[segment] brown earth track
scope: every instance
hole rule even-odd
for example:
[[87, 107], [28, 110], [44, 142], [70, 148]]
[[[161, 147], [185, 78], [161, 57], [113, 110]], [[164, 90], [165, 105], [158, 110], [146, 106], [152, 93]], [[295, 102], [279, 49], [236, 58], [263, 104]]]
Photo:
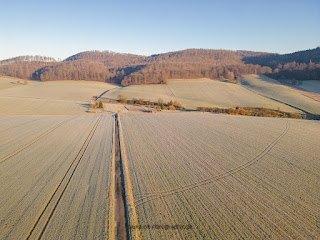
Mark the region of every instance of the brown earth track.
[[[100, 122], [101, 123], [102, 115], [96, 122], [85, 140], [77, 154], [72, 161], [63, 177], [55, 189], [49, 200], [47, 202], [39, 216], [31, 229], [25, 239], [30, 239], [34, 235], [36, 235], [35, 231], [40, 222], [44, 217], [44, 215], [48, 215], [44, 223], [43, 224], [41, 229], [39, 229], [39, 233], [37, 239], [41, 239], [46, 228], [51, 218], [61, 199], [71, 180], [75, 172], [91, 141]], [[49, 205], [52, 206], [51, 211], [49, 209]], [[61, 190], [60, 194], [57, 193]], [[68, 177], [66, 176], [70, 173]], [[73, 170], [71, 171], [72, 166]], [[76, 161], [78, 157], [78, 161]]]
[[7, 160], [18, 153], [30, 146], [41, 139], [43, 137], [52, 132], [56, 129], [58, 128], [67, 122], [68, 122], [74, 119], [75, 118], [80, 117], [78, 116], [75, 117], [70, 119], [65, 120], [54, 127], [50, 129], [39, 135], [27, 143], [17, 149], [6, 155], [0, 158], [0, 164]]
[[247, 168], [256, 163], [261, 159], [280, 141], [288, 132], [290, 128], [290, 122], [288, 121], [287, 120], [285, 130], [271, 143], [258, 155], [249, 161], [235, 168], [228, 171], [212, 177], [203, 180], [198, 182], [176, 188], [175, 189], [167, 190], [155, 193], [145, 194], [140, 194], [141, 198], [137, 200], [137, 202], [136, 206], [138, 206], [142, 205], [147, 202], [153, 201], [153, 200], [168, 196], [179, 192], [183, 192], [210, 183], [234, 174]]
[[[131, 177], [130, 174], [128, 161], [127, 157], [125, 144], [123, 134], [122, 127], [120, 119], [120, 117], [117, 113], [117, 124], [119, 132], [120, 155], [122, 166], [123, 175], [123, 180], [125, 192], [126, 206], [127, 219], [126, 220], [128, 228], [127, 229], [127, 237], [131, 239], [142, 239], [141, 234], [139, 228], [139, 224], [137, 215], [135, 207], [135, 203], [133, 194]], [[131, 229], [132, 226], [135, 226], [135, 228]]]
[[119, 127], [118, 122], [118, 115], [115, 115], [116, 120], [115, 123], [115, 143], [114, 141], [115, 147], [115, 206], [115, 238], [120, 240], [124, 240], [127, 239], [127, 228], [126, 213], [125, 209], [126, 203], [124, 183], [123, 175], [122, 164], [120, 149]]

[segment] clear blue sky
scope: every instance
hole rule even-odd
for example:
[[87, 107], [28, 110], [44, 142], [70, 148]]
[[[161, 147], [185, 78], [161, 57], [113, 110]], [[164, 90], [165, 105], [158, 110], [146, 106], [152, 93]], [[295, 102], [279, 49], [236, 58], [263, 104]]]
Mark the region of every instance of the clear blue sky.
[[146, 55], [189, 48], [238, 49], [286, 53], [312, 48], [320, 46], [320, 0], [167, 0], [156, 1], [152, 0], [90, 0], [56, 0], [52, 1], [24, 0], [0, 0], [0, 60], [20, 55], [44, 55], [62, 59], [82, 51], [91, 50], [108, 50]]

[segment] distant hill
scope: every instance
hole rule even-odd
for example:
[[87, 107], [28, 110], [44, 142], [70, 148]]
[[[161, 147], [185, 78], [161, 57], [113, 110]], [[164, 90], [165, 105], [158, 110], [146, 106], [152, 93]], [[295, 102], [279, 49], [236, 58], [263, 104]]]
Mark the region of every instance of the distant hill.
[[89, 60], [91, 61], [103, 63], [106, 67], [111, 68], [120, 68], [142, 64], [144, 64], [147, 62], [146, 59], [147, 57], [144, 56], [131, 54], [117, 53], [110, 51], [86, 51], [73, 55], [64, 60], [67, 61], [73, 61], [83, 59]]
[[251, 64], [258, 64], [262, 66], [267, 66], [273, 68], [277, 68], [279, 64], [283, 65], [294, 62], [298, 64], [302, 64], [303, 63], [308, 64], [311, 62], [316, 63], [320, 63], [320, 47], [317, 47], [317, 48], [309, 50], [300, 51], [289, 54], [285, 54], [281, 55], [277, 54], [268, 54], [253, 56], [244, 57], [242, 60], [246, 63]]
[[0, 65], [4, 65], [16, 63], [23, 63], [27, 62], [29, 63], [31, 62], [36, 63], [34, 62], [41, 63], [48, 63], [57, 62], [57, 60], [56, 59], [51, 57], [43, 56], [36, 55], [36, 56], [27, 55], [25, 56], [20, 56], [8, 59], [2, 60], [0, 61]]
[[5, 75], [15, 77], [40, 80], [45, 81], [62, 79], [71, 80], [93, 80], [118, 83], [124, 86], [136, 84], [161, 83], [165, 82], [169, 79], [196, 79], [200, 78], [223, 79], [232, 82], [237, 82], [240, 76], [248, 74], [264, 74], [270, 77], [278, 79], [285, 78], [290, 79], [305, 80], [320, 79], [320, 48], [303, 51], [283, 55], [271, 53], [247, 51], [243, 50], [234, 51], [228, 50], [200, 49], [190, 49], [147, 56], [131, 54], [117, 53], [109, 51], [88, 51], [79, 53], [69, 57], [62, 62], [58, 62], [54, 59], [49, 57], [33, 56], [23, 56], [0, 61], [0, 75]]

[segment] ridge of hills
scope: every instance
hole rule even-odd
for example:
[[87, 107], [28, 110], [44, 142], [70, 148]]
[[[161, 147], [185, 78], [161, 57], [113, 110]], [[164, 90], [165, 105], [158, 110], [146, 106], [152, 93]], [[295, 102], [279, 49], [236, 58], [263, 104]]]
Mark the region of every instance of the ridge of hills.
[[146, 56], [133, 54], [117, 53], [110, 51], [87, 51], [79, 53], [69, 57], [62, 61], [58, 61], [51, 57], [37, 56], [21, 56], [0, 61], [0, 76], [8, 76], [20, 78], [45, 81], [60, 80], [91, 80], [121, 84], [122, 86], [153, 83], [163, 83], [170, 79], [196, 79], [200, 78], [223, 79], [232, 82], [236, 82], [241, 76], [249, 74], [262, 74], [275, 79], [314, 80], [320, 80], [320, 47], [317, 48], [288, 54], [280, 54], [239, 50], [190, 49]]

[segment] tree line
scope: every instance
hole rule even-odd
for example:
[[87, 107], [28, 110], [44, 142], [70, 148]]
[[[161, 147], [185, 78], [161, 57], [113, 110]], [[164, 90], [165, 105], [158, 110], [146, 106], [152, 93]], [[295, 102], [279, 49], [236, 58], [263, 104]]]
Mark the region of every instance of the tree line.
[[79, 53], [70, 57], [63, 61], [59, 62], [54, 59], [49, 57], [33, 56], [25, 56], [4, 60], [0, 62], [0, 75], [4, 75], [27, 79], [34, 79], [43, 81], [58, 80], [91, 80], [118, 83], [124, 86], [135, 84], [164, 83], [169, 79], [207, 78], [216, 79], [222, 79], [232, 82], [236, 82], [239, 76], [247, 74], [264, 74], [270, 77], [278, 79], [290, 79], [303, 80], [320, 79], [320, 47], [312, 50], [301, 51], [296, 53], [280, 55], [262, 52], [242, 51], [199, 49], [191, 49], [148, 56], [144, 56], [129, 54], [116, 53], [108, 51], [90, 51]]

